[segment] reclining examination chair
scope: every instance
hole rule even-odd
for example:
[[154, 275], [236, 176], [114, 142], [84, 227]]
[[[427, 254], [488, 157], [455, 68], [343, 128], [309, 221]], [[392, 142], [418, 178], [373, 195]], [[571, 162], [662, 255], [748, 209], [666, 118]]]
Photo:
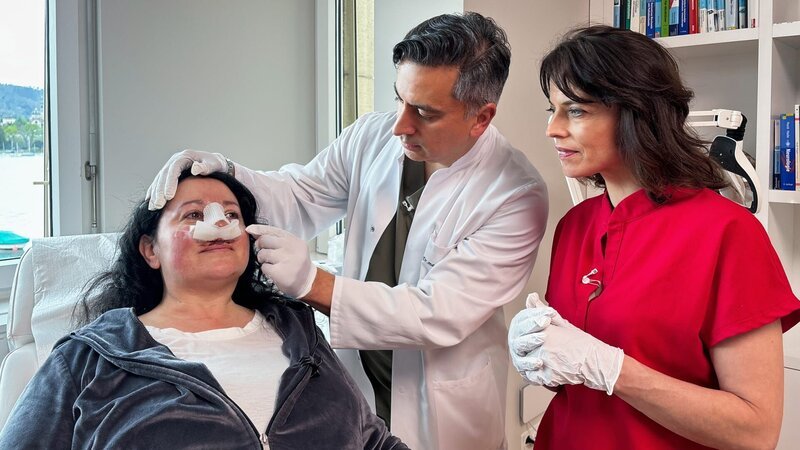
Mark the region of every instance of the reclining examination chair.
[[88, 235], [57, 237], [34, 240], [21, 258], [14, 277], [11, 293], [7, 329], [7, 337], [10, 353], [4, 358], [0, 367], [0, 428], [4, 425], [18, 398], [35, 372], [48, 356], [55, 342], [73, 328], [72, 313], [87, 281], [102, 270], [108, 269], [116, 254], [118, 234], [92, 234]]

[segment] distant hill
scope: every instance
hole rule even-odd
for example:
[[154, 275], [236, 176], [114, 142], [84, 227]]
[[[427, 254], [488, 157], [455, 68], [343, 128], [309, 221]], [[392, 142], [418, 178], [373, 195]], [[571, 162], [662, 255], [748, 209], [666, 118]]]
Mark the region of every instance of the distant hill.
[[43, 89], [4, 84], [0, 84], [0, 119], [5, 118], [29, 118], [34, 111], [41, 111], [43, 104]]

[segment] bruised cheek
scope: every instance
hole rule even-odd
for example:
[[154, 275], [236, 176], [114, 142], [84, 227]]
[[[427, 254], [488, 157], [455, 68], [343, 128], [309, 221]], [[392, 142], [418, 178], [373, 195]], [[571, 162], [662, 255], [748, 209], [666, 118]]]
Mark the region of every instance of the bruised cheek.
[[172, 261], [173, 269], [179, 273], [186, 265], [185, 256], [189, 255], [190, 250], [194, 244], [194, 240], [191, 236], [189, 226], [185, 226], [178, 229], [171, 234], [170, 238], [172, 241], [170, 247], [170, 260]]

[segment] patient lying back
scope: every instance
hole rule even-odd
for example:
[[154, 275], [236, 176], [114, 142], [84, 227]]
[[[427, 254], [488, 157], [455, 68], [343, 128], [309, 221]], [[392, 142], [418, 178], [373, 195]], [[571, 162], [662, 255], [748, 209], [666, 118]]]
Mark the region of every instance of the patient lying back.
[[84, 326], [59, 341], [20, 398], [0, 436], [0, 448], [50, 447], [55, 448], [159, 448], [174, 447], [295, 449], [299, 448], [376, 449], [407, 449], [373, 413], [316, 326], [310, 306], [276, 295], [259, 275], [252, 243], [244, 228], [256, 221], [256, 203], [249, 190], [225, 173], [198, 177], [183, 173], [174, 198], [162, 209], [150, 212], [143, 201], [135, 209], [120, 239], [120, 254], [110, 270], [93, 279], [76, 310], [76, 320]]

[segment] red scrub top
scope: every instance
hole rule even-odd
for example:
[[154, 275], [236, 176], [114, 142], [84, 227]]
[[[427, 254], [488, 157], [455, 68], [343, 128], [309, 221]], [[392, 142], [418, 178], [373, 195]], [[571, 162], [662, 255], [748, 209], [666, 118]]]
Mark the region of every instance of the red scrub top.
[[[623, 349], [626, 354], [664, 374], [708, 388], [719, 387], [708, 349], [724, 340], [781, 319], [784, 332], [800, 321], [800, 301], [795, 297], [780, 262], [762, 225], [744, 208], [710, 190], [673, 189], [667, 202], [657, 205], [641, 190], [629, 196], [613, 209], [607, 195], [591, 198], [572, 208], [560, 222], [555, 233], [546, 299], [565, 319], [606, 343]], [[581, 385], [561, 387], [542, 419], [535, 444], [536, 449], [694, 449], [707, 448], [681, 437], [657, 424], [616, 396]], [[583, 284], [584, 276], [603, 285], [600, 294], [590, 301], [597, 283]]]

